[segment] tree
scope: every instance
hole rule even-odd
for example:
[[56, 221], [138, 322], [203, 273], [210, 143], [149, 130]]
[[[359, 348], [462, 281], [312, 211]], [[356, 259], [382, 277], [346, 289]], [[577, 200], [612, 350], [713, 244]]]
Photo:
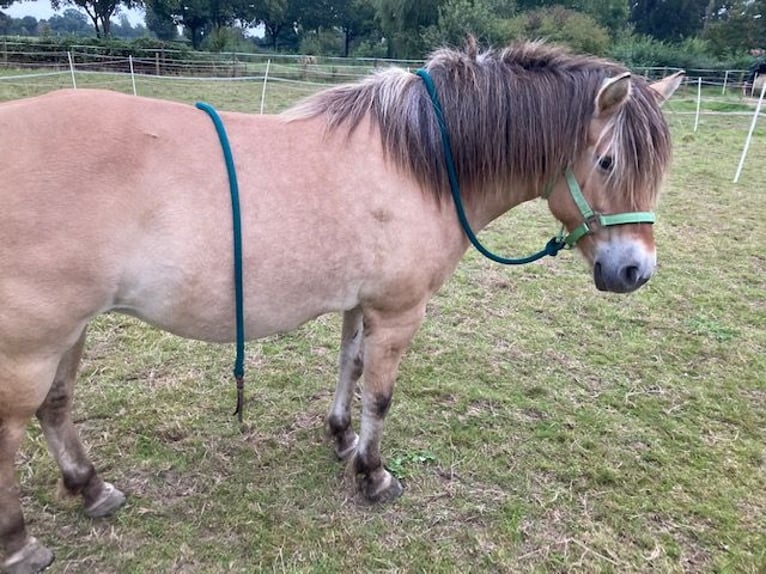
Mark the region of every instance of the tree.
[[151, 5], [147, 4], [146, 9], [146, 15], [145, 20], [147, 29], [155, 35], [159, 40], [168, 41], [175, 41], [178, 37], [178, 29], [176, 24], [171, 16], [167, 14], [159, 14]]
[[594, 54], [598, 55], [605, 54], [610, 42], [610, 38], [606, 29], [602, 27], [590, 16], [559, 6], [554, 6], [525, 12], [507, 22], [507, 32], [510, 38], [529, 39], [543, 38], [555, 42], [566, 44], [574, 51]]
[[64, 11], [61, 15], [55, 14], [49, 18], [48, 23], [51, 33], [58, 35], [72, 35], [91, 36], [95, 34], [95, 30], [88, 20], [87, 16], [75, 9], [69, 8]]
[[438, 21], [438, 9], [446, 0], [423, 0], [419, 1], [405, 0], [376, 0], [377, 15], [383, 33], [388, 43], [388, 56], [395, 58], [421, 58], [426, 53], [427, 47], [421, 32], [430, 26], [436, 25]]
[[151, 11], [159, 20], [170, 21], [176, 26], [183, 26], [184, 32], [190, 39], [194, 48], [199, 49], [204, 38], [213, 28], [217, 24], [227, 19], [222, 15], [228, 12], [226, 2], [221, 2], [205, 0], [146, 0], [147, 11]]
[[659, 40], [678, 41], [695, 35], [702, 30], [708, 0], [631, 0], [630, 22], [634, 25], [636, 33], [650, 35]]
[[711, 0], [706, 11], [705, 27], [701, 37], [707, 41], [711, 51], [719, 57], [740, 51], [766, 47], [766, 0], [733, 0], [725, 3], [718, 0]]
[[255, 6], [256, 16], [251, 23], [261, 23], [264, 27], [272, 49], [277, 50], [280, 38], [285, 33], [290, 33], [294, 36], [294, 26], [296, 22], [295, 9], [295, 4], [289, 0], [258, 0]]
[[51, 0], [51, 5], [54, 10], [58, 10], [63, 6], [76, 6], [82, 8], [90, 18], [94, 26], [98, 38], [106, 38], [110, 37], [111, 17], [118, 13], [121, 5], [130, 8], [141, 4], [141, 0]]
[[574, 0], [569, 4], [564, 4], [567, 6], [591, 16], [600, 24], [608, 29], [613, 36], [626, 27], [630, 14], [630, 6], [628, 0]]
[[445, 45], [458, 46], [464, 44], [468, 35], [472, 35], [481, 42], [490, 44], [497, 43], [502, 43], [506, 40], [501, 22], [492, 11], [492, 3], [484, 0], [448, 0], [438, 8], [438, 20], [436, 24], [427, 28], [423, 34], [424, 39], [430, 49]]

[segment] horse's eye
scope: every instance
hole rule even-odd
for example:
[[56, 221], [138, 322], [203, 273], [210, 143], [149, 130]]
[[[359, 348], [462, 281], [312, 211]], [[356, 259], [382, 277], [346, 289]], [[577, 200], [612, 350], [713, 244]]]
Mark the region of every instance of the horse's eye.
[[605, 171], [610, 171], [613, 166], [613, 159], [610, 155], [606, 155], [600, 157], [598, 161], [599, 168]]

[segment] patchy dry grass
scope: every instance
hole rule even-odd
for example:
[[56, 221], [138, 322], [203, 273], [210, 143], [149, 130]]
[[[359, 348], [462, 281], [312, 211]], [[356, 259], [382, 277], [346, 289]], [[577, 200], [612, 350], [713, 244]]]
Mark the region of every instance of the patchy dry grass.
[[[452, 279], [429, 305], [428, 317], [403, 364], [383, 446], [392, 468], [405, 482], [405, 497], [387, 507], [364, 504], [323, 437], [323, 421], [334, 385], [339, 319], [325, 316], [293, 333], [249, 344], [246, 424], [241, 430], [230, 415], [235, 396], [229, 376], [234, 349], [181, 340], [120, 316], [104, 316], [93, 323], [78, 392], [76, 418], [84, 439], [104, 477], [127, 491], [130, 502], [113, 519], [87, 520], [75, 501], [55, 496], [57, 475], [37, 426], [31, 426], [18, 466], [31, 531], [58, 552], [52, 572], [253, 572], [418, 571], [759, 572], [766, 570], [766, 279], [764, 182], [766, 178], [766, 133], [759, 127], [739, 186], [731, 183], [748, 125], [748, 118], [704, 117], [696, 134], [689, 116], [671, 115], [676, 158], [658, 214], [659, 273], [645, 288], [630, 296], [597, 294], [580, 258], [571, 253], [524, 268], [504, 269], [470, 252]], [[524, 206], [493, 224], [483, 238], [502, 253], [523, 254], [538, 248], [556, 228], [542, 204]], [[224, 109], [254, 109], [241, 92], [222, 93], [202, 83], [197, 92], [156, 93], [188, 101], [201, 97]], [[296, 94], [285, 94], [272, 109], [283, 107]]]

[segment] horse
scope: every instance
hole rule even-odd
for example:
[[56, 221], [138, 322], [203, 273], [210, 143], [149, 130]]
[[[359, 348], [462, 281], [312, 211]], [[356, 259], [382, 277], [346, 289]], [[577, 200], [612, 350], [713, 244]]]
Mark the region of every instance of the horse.
[[[465, 48], [435, 50], [419, 74], [394, 67], [318, 93], [280, 115], [220, 114], [233, 151], [241, 208], [244, 331], [248, 340], [285, 332], [327, 312], [343, 313], [338, 377], [325, 426], [338, 459], [347, 461], [364, 496], [375, 503], [389, 501], [403, 493], [401, 483], [384, 468], [380, 444], [400, 359], [424, 318], [427, 301], [450, 276], [470, 245], [455, 208], [459, 199], [465, 220], [476, 233], [515, 205], [541, 197], [566, 231], [581, 230], [574, 246], [582, 253], [598, 290], [626, 293], [641, 287], [656, 270], [656, 250], [650, 221], [630, 218], [602, 225], [610, 214], [652, 211], [671, 158], [670, 135], [660, 107], [681, 83], [680, 73], [650, 84], [617, 63], [542, 43], [518, 43], [502, 48], [480, 49], [470, 42]], [[29, 420], [37, 417], [68, 492], [81, 497], [85, 512], [92, 517], [108, 516], [124, 504], [125, 494], [98, 475], [81, 442], [71, 416], [73, 388], [89, 321], [104, 312], [125, 313], [181, 337], [228, 344], [236, 338], [230, 184], [218, 137], [208, 116], [191, 105], [94, 90], [68, 90], [0, 104], [0, 498], [0, 534], [5, 570], [13, 574], [39, 572], [53, 560], [53, 553], [26, 529], [13, 462]], [[359, 436], [354, 430], [350, 409], [356, 383], [363, 377]]]

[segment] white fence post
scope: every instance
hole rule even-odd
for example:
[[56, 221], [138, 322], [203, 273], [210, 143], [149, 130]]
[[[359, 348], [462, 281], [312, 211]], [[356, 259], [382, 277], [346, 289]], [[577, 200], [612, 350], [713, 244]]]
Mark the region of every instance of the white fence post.
[[701, 100], [701, 96], [702, 78], [699, 76], [698, 81], [697, 101], [695, 118], [694, 129], [693, 131], [696, 132], [698, 128], [700, 112]]
[[723, 95], [725, 95], [728, 81], [729, 74], [729, 70], [727, 70], [726, 69], [723, 83], [722, 94]]
[[77, 90], [73, 60], [72, 56], [71, 51], [67, 51], [67, 53], [70, 69], [71, 76], [73, 87], [73, 89]]
[[134, 71], [133, 60], [132, 55], [129, 55], [129, 61], [130, 73], [132, 82], [133, 94], [135, 97], [137, 94], [137, 92]]
[[268, 58], [266, 69], [264, 76], [262, 91], [260, 107], [260, 114], [262, 115], [264, 111], [265, 96], [271, 60]]
[[756, 108], [746, 140], [740, 160], [733, 182], [733, 183], [737, 183], [741, 174], [752, 137], [761, 108], [766, 90], [766, 83], [765, 81], [761, 88], [759, 99]]

